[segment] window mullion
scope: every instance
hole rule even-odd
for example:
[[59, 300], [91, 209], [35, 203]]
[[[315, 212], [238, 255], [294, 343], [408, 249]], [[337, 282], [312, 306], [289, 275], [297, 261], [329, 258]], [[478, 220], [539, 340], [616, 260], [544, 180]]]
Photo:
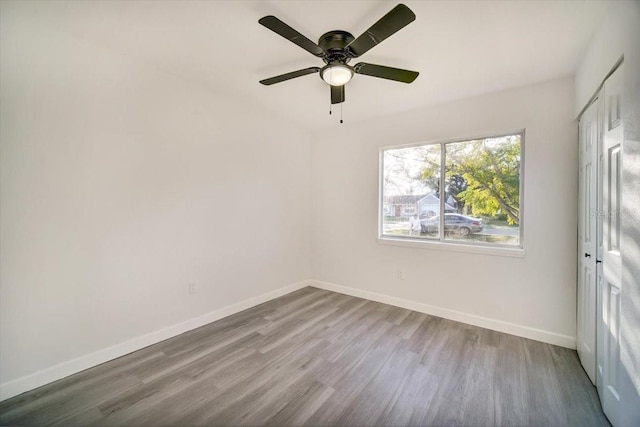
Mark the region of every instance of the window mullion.
[[445, 166], [446, 162], [445, 155], [445, 143], [440, 143], [441, 148], [440, 152], [441, 156], [440, 175], [440, 184], [439, 193], [440, 205], [439, 228], [439, 240], [444, 242], [444, 212], [445, 178]]

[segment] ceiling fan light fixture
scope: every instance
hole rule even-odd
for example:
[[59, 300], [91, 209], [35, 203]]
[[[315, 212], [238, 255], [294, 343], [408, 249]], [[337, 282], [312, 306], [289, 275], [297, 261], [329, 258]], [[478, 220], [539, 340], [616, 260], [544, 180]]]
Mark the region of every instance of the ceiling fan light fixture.
[[351, 80], [354, 73], [352, 68], [344, 64], [331, 64], [324, 67], [321, 71], [321, 76], [324, 81], [328, 84], [332, 86], [342, 86]]

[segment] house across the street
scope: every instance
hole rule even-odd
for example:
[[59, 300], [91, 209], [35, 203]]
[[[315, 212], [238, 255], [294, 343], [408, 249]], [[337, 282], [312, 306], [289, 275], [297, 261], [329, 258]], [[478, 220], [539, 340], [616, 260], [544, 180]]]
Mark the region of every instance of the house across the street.
[[[440, 208], [440, 198], [434, 193], [430, 194], [416, 195], [406, 195], [384, 196], [383, 205], [383, 211], [385, 216], [391, 216], [399, 218], [407, 218], [417, 212], [419, 213], [420, 217], [428, 217], [436, 215]], [[448, 213], [451, 212], [457, 212], [455, 200], [450, 196], [444, 206], [444, 211]]]

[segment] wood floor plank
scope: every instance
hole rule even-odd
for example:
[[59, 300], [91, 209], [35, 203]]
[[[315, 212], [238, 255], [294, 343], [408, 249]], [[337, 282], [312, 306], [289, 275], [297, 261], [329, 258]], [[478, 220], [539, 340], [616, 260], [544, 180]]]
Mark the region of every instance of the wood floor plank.
[[398, 336], [389, 333], [381, 336], [369, 350], [365, 356], [346, 374], [332, 387], [336, 390], [332, 395], [318, 410], [309, 420], [310, 425], [345, 425], [338, 422], [340, 418], [353, 409], [352, 404], [358, 397], [361, 392], [387, 361], [401, 340]]
[[580, 365], [575, 351], [308, 286], [289, 294], [0, 403], [0, 425], [126, 426], [130, 425], [177, 426], [185, 425], [360, 426], [472, 425], [565, 426], [608, 426], [595, 390]]
[[528, 425], [529, 398], [529, 390], [527, 386], [526, 356], [524, 350], [524, 343], [522, 339], [514, 336], [503, 334], [500, 340], [496, 366], [494, 392], [496, 415], [496, 424], [505, 425]]
[[345, 412], [338, 421], [338, 425], [375, 425], [377, 421], [382, 415], [387, 405], [391, 404], [398, 389], [406, 377], [411, 375], [419, 361], [419, 355], [406, 350], [406, 343], [401, 343], [379, 371], [375, 375], [359, 394], [356, 399], [352, 402], [350, 410]]
[[539, 342], [531, 341], [526, 341], [524, 345], [527, 364], [527, 384], [529, 392], [529, 405], [531, 409], [529, 412], [529, 424], [550, 425], [567, 425], [570, 421], [565, 407], [561, 398], [561, 381], [556, 375], [550, 350], [548, 345]]
[[397, 327], [398, 333], [403, 339], [410, 339], [415, 332], [420, 328], [421, 323], [427, 319], [427, 315], [422, 313], [415, 312], [411, 312]]
[[382, 426], [414, 426], [425, 425], [424, 420], [433, 400], [439, 385], [437, 377], [429, 372], [426, 366], [419, 362], [411, 371], [409, 375], [406, 375], [396, 394], [385, 408], [383, 413], [375, 424]]
[[[385, 322], [379, 322], [372, 325], [362, 334], [358, 338], [346, 343], [340, 343], [340, 349], [336, 352], [333, 343], [325, 348], [330, 349], [329, 355], [335, 352], [331, 357], [327, 359], [330, 363], [325, 366], [325, 371], [320, 374], [321, 381], [328, 385], [334, 385], [341, 380], [369, 354], [370, 350], [381, 337], [390, 333], [392, 329], [392, 324]], [[325, 352], [319, 353], [324, 357]]]
[[[469, 365], [474, 362], [472, 356], [474, 343], [473, 337], [468, 334], [465, 325], [458, 328], [453, 327], [448, 329], [446, 337], [446, 343], [441, 351], [429, 355], [431, 360], [429, 364], [431, 371], [438, 376], [439, 387], [432, 405], [433, 410], [428, 413], [425, 421], [427, 425], [457, 425], [464, 424], [463, 413], [466, 405], [473, 403], [464, 401], [469, 395], [465, 389], [465, 378], [469, 371]], [[478, 425], [484, 425], [485, 420], [477, 420]], [[492, 425], [490, 422], [485, 424]]]
[[[549, 346], [557, 377], [563, 379], [560, 383], [563, 405], [571, 415], [571, 422], [583, 426], [592, 426], [601, 425], [606, 422], [606, 418], [600, 410], [600, 403], [596, 393], [592, 393], [595, 389], [586, 375], [579, 370], [573, 369], [579, 362], [577, 353], [568, 349], [559, 347]], [[593, 418], [593, 414], [599, 415]]]
[[281, 426], [285, 425], [296, 426], [307, 424], [309, 419], [326, 401], [333, 393], [336, 390], [316, 380], [311, 385], [308, 389], [301, 393], [296, 398], [289, 402], [276, 414], [267, 420], [265, 424], [271, 426]]
[[408, 350], [414, 352], [422, 357], [428, 352], [431, 346], [431, 342], [436, 333], [442, 319], [432, 316], [426, 316], [417, 329], [409, 339], [409, 343]]

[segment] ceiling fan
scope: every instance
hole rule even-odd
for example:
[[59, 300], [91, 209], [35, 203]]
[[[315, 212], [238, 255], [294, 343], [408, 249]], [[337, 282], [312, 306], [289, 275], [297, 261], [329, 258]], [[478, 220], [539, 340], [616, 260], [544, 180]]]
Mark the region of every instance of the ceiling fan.
[[326, 63], [324, 67], [311, 67], [291, 72], [259, 81], [264, 85], [270, 85], [306, 75], [320, 73], [320, 77], [331, 86], [331, 104], [337, 104], [345, 101], [345, 84], [351, 80], [355, 73], [407, 83], [413, 82], [419, 74], [418, 72], [361, 62], [352, 67], [348, 64], [351, 59], [359, 57], [416, 19], [415, 15], [405, 4], [399, 4], [357, 38], [348, 32], [340, 30], [329, 31], [321, 36], [317, 44], [306, 37], [271, 14], [260, 19], [259, 23], [309, 52], [315, 56], [320, 58]]

